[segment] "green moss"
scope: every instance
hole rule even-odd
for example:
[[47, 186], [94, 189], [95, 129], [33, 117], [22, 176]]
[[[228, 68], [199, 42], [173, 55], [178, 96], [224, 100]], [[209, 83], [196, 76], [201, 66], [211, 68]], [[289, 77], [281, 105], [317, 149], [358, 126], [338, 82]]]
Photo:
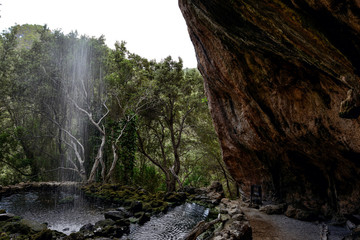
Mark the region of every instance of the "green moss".
[[64, 198], [59, 201], [59, 204], [70, 204], [74, 203], [74, 198], [71, 196], [67, 196], [69, 197]]
[[45, 229], [47, 230], [44, 230], [36, 234], [32, 237], [32, 239], [37, 240], [45, 240], [52, 239], [53, 237], [53, 232], [49, 229]]
[[11, 223], [7, 223], [3, 228], [3, 229], [5, 232], [14, 233], [25, 234], [29, 234], [31, 231], [30, 227], [27, 226], [18, 222], [9, 222]]
[[11, 239], [9, 235], [5, 232], [1, 232], [0, 235], [0, 240], [7, 240]]

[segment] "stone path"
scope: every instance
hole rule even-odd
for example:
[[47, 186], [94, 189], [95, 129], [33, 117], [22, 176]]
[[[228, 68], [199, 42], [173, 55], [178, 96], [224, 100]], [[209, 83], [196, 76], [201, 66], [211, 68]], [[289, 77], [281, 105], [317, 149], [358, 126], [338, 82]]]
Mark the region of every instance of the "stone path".
[[283, 215], [268, 215], [257, 210], [252, 208], [242, 207], [242, 209], [249, 221], [252, 228], [253, 240], [320, 240], [320, 225], [314, 223], [301, 221], [289, 218]]

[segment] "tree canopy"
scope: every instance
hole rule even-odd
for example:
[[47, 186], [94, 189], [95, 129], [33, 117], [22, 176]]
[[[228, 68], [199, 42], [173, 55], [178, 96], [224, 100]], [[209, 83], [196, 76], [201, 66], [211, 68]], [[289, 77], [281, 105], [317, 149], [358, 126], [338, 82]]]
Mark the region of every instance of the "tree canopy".
[[31, 25], [24, 25], [11, 28], [0, 35], [0, 126], [0, 184], [10, 184], [22, 181], [51, 180], [65, 180], [89, 182], [97, 181], [138, 185], [153, 191], [161, 189], [171, 191], [190, 185], [198, 187], [206, 185], [213, 180], [227, 181], [230, 190], [231, 181], [221, 161], [221, 153], [209, 113], [200, 73], [195, 69], [184, 69], [180, 57], [177, 61], [168, 56], [159, 62], [149, 60], [128, 51], [125, 42], [117, 42], [113, 49], [106, 47], [104, 35], [99, 38], [78, 35], [75, 31], [66, 35], [59, 31], [52, 31], [45, 26]]

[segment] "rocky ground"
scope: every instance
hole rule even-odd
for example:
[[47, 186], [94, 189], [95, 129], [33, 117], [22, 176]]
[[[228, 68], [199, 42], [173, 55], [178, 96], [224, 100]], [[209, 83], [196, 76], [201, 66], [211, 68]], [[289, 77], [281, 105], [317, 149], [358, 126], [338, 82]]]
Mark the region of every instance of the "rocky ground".
[[[322, 240], [355, 240], [360, 239], [359, 234], [359, 228], [356, 217], [347, 216], [347, 218], [343, 217], [330, 220], [321, 220], [315, 218], [311, 221], [305, 221], [293, 218], [293, 216], [307, 219], [311, 216], [298, 210], [294, 210], [292, 206], [288, 207], [284, 204], [263, 206], [259, 209], [251, 207], [243, 202], [239, 202], [241, 208], [249, 222], [252, 228], [252, 234], [253, 240]], [[297, 214], [293, 214], [295, 211]]]
[[289, 218], [283, 215], [268, 215], [265, 213], [261, 212], [257, 209], [246, 207], [241, 207], [249, 221], [252, 228], [253, 240], [305, 240], [303, 239], [312, 240], [320, 240], [320, 229], [317, 223], [306, 222]]
[[[312, 213], [284, 204], [259, 206], [252, 206], [240, 200], [232, 200], [225, 198], [221, 184], [216, 182], [207, 188], [196, 189], [192, 188], [184, 189], [180, 192], [169, 193], [159, 192], [155, 194], [151, 194], [142, 189], [134, 189], [130, 187], [115, 185], [103, 185], [99, 184], [89, 185], [83, 188], [86, 195], [100, 201], [108, 201], [118, 203], [119, 207], [105, 213], [105, 219], [93, 224], [88, 224], [82, 227], [79, 232], [67, 236], [62, 233], [48, 229], [46, 225], [26, 220], [0, 209], [0, 239], [69, 239], [73, 240], [82, 239], [118, 239], [129, 232], [131, 223], [142, 224], [149, 220], [152, 215], [162, 212], [166, 212], [168, 208], [189, 201], [212, 207], [211, 216], [208, 221], [202, 221], [186, 236], [185, 240], [193, 240], [197, 239], [204, 240], [279, 240], [356, 240], [360, 239], [360, 217], [351, 215], [330, 221], [316, 219]], [[2, 188], [3, 195], [20, 191], [19, 187]], [[30, 189], [29, 185], [23, 189]]]

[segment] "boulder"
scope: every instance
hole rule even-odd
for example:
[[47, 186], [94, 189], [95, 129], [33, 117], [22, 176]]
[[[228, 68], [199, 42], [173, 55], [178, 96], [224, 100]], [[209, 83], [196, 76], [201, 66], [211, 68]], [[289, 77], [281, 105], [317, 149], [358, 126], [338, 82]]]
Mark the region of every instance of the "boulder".
[[37, 240], [45, 240], [56, 239], [60, 239], [60, 236], [65, 237], [61, 234], [57, 234], [59, 235], [59, 238], [56, 237], [56, 233], [55, 235], [52, 230], [48, 229], [47, 229], [45, 230], [44, 230], [38, 233], [34, 236], [33, 237], [32, 239]]
[[349, 220], [346, 221], [346, 226], [349, 230], [353, 230], [357, 227], [354, 223]]
[[240, 205], [238, 201], [233, 201], [226, 198], [222, 198], [220, 206], [219, 204], [220, 210], [220, 218], [222, 222], [221, 226], [214, 232], [214, 236], [213, 240], [217, 239], [218, 240], [226, 240], [230, 239], [237, 240], [248, 240], [252, 239], [252, 230], [250, 225], [245, 215], [241, 210]]
[[93, 230], [95, 236], [117, 238], [119, 238], [124, 234], [129, 232], [129, 226], [119, 225], [116, 224], [118, 223], [110, 219], [104, 219], [106, 220], [101, 220], [95, 223], [94, 230], [94, 232]]
[[223, 230], [215, 234], [215, 236], [211, 239], [216, 240], [252, 240], [252, 229], [249, 223], [248, 222], [234, 221], [230, 223], [228, 224], [230, 225], [225, 226]]
[[101, 220], [95, 223], [94, 228], [96, 232], [99, 229], [109, 226], [115, 225], [115, 221], [111, 219], [104, 219], [106, 220]]
[[286, 211], [287, 207], [288, 206], [284, 203], [285, 204], [269, 205], [268, 205], [260, 207], [259, 211], [264, 212], [269, 215], [276, 214], [282, 214]]
[[94, 236], [95, 234], [94, 235], [95, 226], [93, 224], [89, 223], [81, 227], [78, 233], [79, 233], [86, 238], [90, 238]]
[[79, 231], [82, 232], [89, 231], [93, 231], [94, 229], [94, 225], [90, 223], [87, 224], [81, 227]]
[[304, 221], [308, 221], [313, 220], [315, 219], [317, 215], [313, 212], [309, 210], [305, 210], [300, 208], [295, 208], [294, 206], [290, 205], [289, 205], [285, 213], [286, 216], [292, 218]]
[[21, 219], [20, 222], [20, 224], [27, 226], [32, 230], [36, 232], [40, 232], [47, 229], [47, 225], [43, 223], [43, 224], [37, 222], [32, 220], [25, 219]]
[[8, 224], [7, 222], [3, 228], [3, 230], [6, 232], [8, 232], [16, 234], [21, 234], [26, 235], [30, 233], [31, 232], [31, 228], [28, 226], [19, 222], [9, 222]]
[[149, 214], [145, 213], [142, 213], [139, 217], [138, 223], [141, 225], [142, 225], [146, 222], [150, 220], [150, 218]]
[[15, 217], [15, 215], [10, 213], [1, 213], [0, 216], [0, 221], [6, 221], [7, 220]]
[[184, 192], [170, 192], [172, 193], [167, 193], [164, 198], [164, 200], [168, 202], [175, 203], [179, 204], [185, 201], [187, 197], [186, 193]]
[[116, 220], [120, 220], [125, 219], [131, 216], [132, 215], [127, 212], [127, 211], [120, 208], [116, 209], [118, 210], [109, 211], [105, 213], [104, 214], [105, 219], [110, 219], [116, 221]]
[[223, 187], [221, 183], [217, 181], [213, 181], [209, 187], [208, 189], [210, 192], [214, 192], [223, 193], [224, 191], [223, 192]]
[[131, 205], [130, 203], [129, 211], [131, 211], [133, 213], [139, 212], [143, 210], [143, 205], [141, 201], [132, 201]]
[[190, 194], [191, 195], [196, 193], [196, 188], [194, 187], [188, 186], [184, 186], [182, 190], [186, 193]]

